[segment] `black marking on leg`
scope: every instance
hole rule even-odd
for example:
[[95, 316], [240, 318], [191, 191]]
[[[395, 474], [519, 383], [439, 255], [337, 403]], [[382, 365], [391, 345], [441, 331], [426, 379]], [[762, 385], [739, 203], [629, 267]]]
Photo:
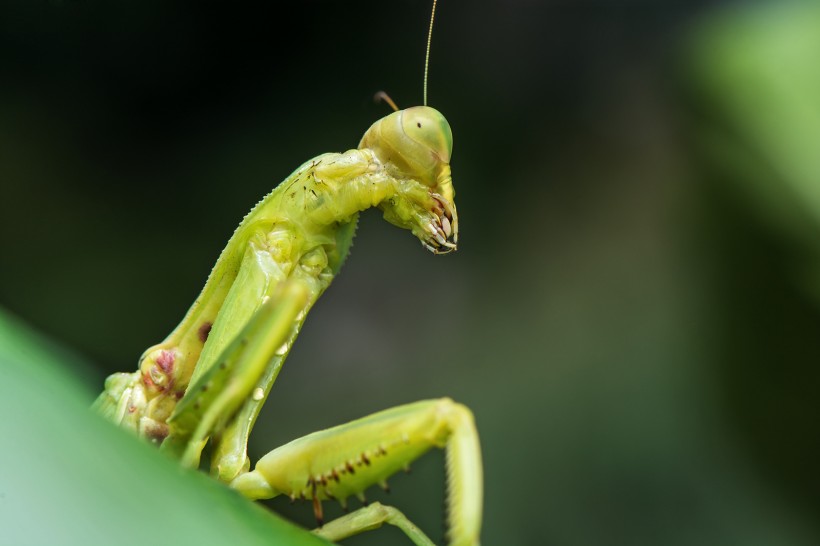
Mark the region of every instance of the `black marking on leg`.
[[324, 522], [323, 518], [322, 507], [321, 501], [315, 496], [313, 500], [313, 505], [314, 513], [316, 520], [318, 529], [322, 527]]
[[204, 344], [207, 340], [210, 332], [212, 328], [212, 323], [206, 321], [199, 327], [198, 332], [198, 337], [200, 341]]
[[313, 481], [312, 486], [313, 508], [315, 517], [317, 521], [317, 525], [320, 529], [324, 523], [323, 517], [323, 513], [321, 501], [316, 493], [316, 483]]

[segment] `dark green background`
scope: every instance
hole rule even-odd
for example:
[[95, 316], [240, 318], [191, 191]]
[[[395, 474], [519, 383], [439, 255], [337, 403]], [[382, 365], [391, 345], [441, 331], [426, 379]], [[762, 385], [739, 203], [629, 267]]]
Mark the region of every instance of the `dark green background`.
[[[816, 544], [820, 539], [818, 400], [820, 211], [792, 193], [794, 178], [820, 186], [816, 156], [806, 153], [786, 157], [764, 137], [819, 143], [817, 54], [810, 37], [820, 34], [817, 10], [782, 9], [756, 14], [743, 2], [727, 12], [716, 2], [591, 1], [489, 2], [441, 1], [431, 55], [430, 104], [446, 114], [454, 133], [453, 171], [462, 237], [458, 254], [437, 258], [371, 211], [363, 216], [351, 258], [310, 317], [255, 430], [251, 451], [255, 457], [296, 436], [411, 400], [449, 395], [474, 409], [486, 459], [485, 545]], [[0, 14], [0, 303], [94, 363], [82, 370], [91, 400], [109, 372], [134, 370], [140, 351], [166, 336], [194, 300], [221, 248], [248, 209], [299, 164], [313, 155], [355, 147], [365, 129], [388, 110], [370, 99], [383, 88], [403, 107], [419, 103], [429, 2], [186, 3], [154, 0], [138, 2], [2, 2]], [[393, 482], [392, 501], [438, 540], [444, 477], [441, 455], [430, 456]], [[753, 93], [782, 78], [762, 53], [810, 36], [796, 58], [785, 93], [760, 93], [758, 107], [737, 111], [737, 93]], [[289, 517], [310, 526], [310, 506], [276, 502]], [[403, 543], [396, 532], [385, 530], [351, 544]], [[739, 76], [724, 78], [729, 66], [741, 66]]]

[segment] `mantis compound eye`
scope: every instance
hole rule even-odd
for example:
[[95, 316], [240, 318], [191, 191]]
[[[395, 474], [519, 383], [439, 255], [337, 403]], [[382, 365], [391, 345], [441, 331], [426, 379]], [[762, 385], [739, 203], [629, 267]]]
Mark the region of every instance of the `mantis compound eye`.
[[402, 129], [407, 136], [418, 144], [433, 151], [439, 160], [444, 163], [449, 163], [451, 158], [453, 141], [451, 128], [442, 114], [433, 108], [425, 106], [418, 106], [404, 110], [402, 118]]
[[412, 178], [429, 187], [436, 187], [445, 179], [449, 177], [449, 163], [452, 152], [452, 134], [449, 124], [441, 113], [431, 107], [419, 106], [392, 113], [374, 123], [363, 136], [358, 148], [371, 150], [387, 168], [391, 170], [391, 175], [401, 178]]

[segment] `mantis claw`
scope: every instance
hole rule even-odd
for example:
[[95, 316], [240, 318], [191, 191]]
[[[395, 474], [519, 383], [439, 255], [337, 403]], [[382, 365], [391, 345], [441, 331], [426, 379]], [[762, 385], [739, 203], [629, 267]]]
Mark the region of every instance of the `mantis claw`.
[[452, 233], [451, 226], [449, 219], [445, 216], [441, 218], [441, 222], [443, 230], [447, 238], [448, 237], [449, 238]]
[[[453, 251], [457, 249], [457, 245], [455, 241], [451, 241], [450, 238], [454, 234], [450, 220], [445, 216], [435, 216], [428, 223], [423, 224], [423, 228], [427, 235], [426, 240], [422, 240], [422, 244], [429, 250], [435, 254], [445, 254]], [[440, 202], [437, 198], [435, 202]]]
[[452, 245], [445, 245], [455, 250], [458, 242], [458, 218], [454, 203], [452, 203], [441, 195], [437, 193], [432, 193], [431, 196], [443, 211], [443, 214], [439, 215], [437, 219], [441, 225], [443, 233], [448, 241], [452, 240]]

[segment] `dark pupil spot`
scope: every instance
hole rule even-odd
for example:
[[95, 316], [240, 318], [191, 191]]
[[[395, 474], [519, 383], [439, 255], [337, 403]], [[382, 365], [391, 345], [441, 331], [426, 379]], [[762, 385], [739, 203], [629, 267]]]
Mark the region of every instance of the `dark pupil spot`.
[[418, 129], [419, 128], [421, 128], [421, 124], [419, 121], [417, 124]]

